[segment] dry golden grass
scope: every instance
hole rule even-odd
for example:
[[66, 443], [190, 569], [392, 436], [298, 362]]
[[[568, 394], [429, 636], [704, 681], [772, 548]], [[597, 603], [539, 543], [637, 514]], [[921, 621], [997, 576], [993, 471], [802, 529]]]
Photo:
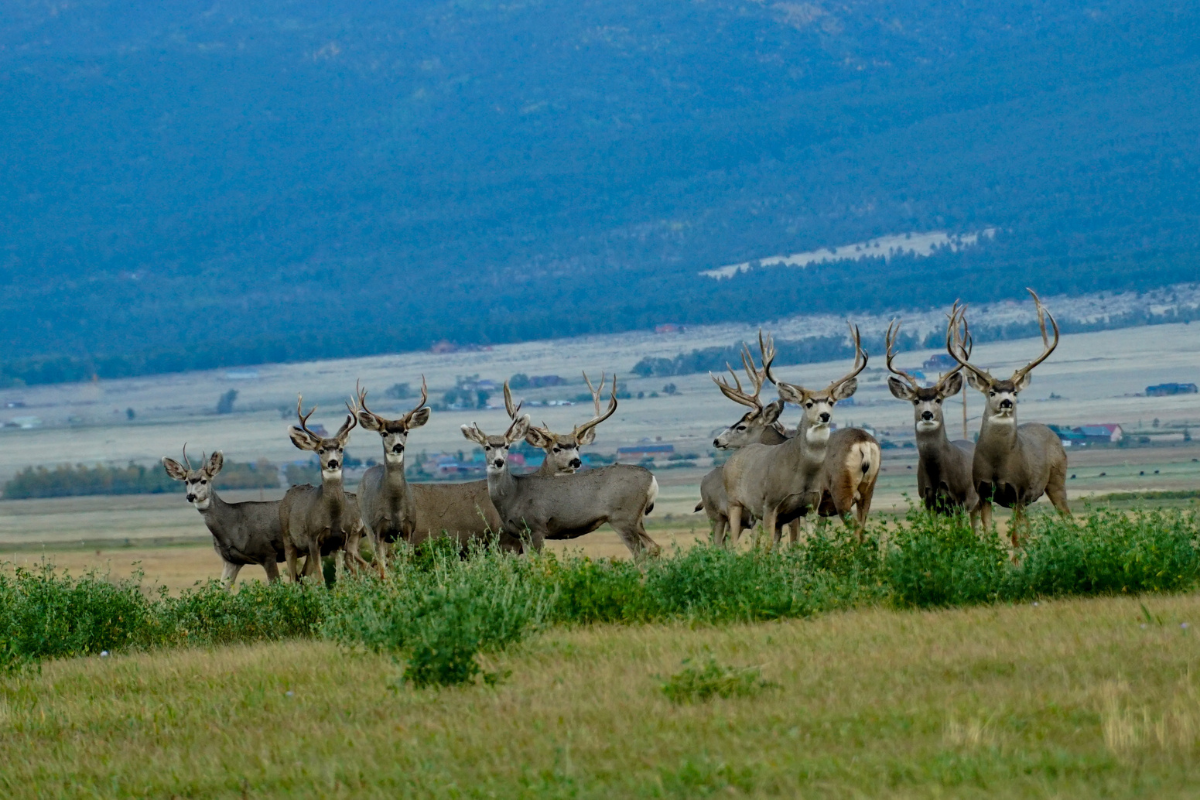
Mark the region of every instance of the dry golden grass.
[[[1200, 623], [1200, 596], [1147, 598], [1153, 621], [1147, 622], [1137, 599], [1100, 599], [925, 613], [869, 610], [785, 623], [707, 628], [680, 625], [550, 631], [487, 665], [512, 673], [499, 687], [428, 691], [387, 688], [399, 671], [388, 658], [347, 654], [328, 644], [298, 643], [130, 655], [47, 664], [42, 673], [0, 683], [0, 790], [5, 796], [198, 797], [285, 796], [382, 797], [694, 797], [703, 795], [822, 797], [1194, 797], [1198, 780], [1200, 648], [1185, 622]], [[657, 677], [677, 672], [683, 659], [709, 653], [728, 666], [758, 665], [779, 688], [756, 697], [674, 706], [661, 694]]]

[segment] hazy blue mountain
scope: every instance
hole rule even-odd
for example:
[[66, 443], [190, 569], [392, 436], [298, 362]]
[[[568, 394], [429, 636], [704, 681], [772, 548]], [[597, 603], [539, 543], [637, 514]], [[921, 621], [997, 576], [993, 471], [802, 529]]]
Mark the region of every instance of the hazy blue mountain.
[[[810, 310], [855, 311], [1019, 294], [1031, 283], [1047, 292], [1142, 288], [1195, 279], [1200, 230], [1200, 9], [1190, 2], [937, 0], [811, 2], [558, 0], [522, 2], [171, 2], [6, 0], [0, 10], [0, 305], [8, 323], [0, 334], [0, 382], [128, 373], [427, 347], [432, 341], [487, 342], [725, 319], [755, 320]], [[756, 270], [721, 283], [696, 275], [705, 268], [909, 231], [971, 231], [1000, 228], [996, 240], [962, 253], [811, 268]]]

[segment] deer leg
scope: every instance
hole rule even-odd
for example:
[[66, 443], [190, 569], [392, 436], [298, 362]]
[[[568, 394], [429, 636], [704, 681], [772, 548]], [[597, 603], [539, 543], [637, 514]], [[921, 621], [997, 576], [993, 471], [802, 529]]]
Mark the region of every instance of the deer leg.
[[713, 521], [712, 536], [712, 541], [715, 546], [723, 546], [725, 542], [726, 532], [728, 523], [728, 519], [725, 515], [718, 513]]
[[993, 525], [993, 510], [992, 503], [987, 500], [981, 500], [979, 507], [979, 512], [982, 524], [985, 530], [991, 530]]
[[800, 520], [798, 517], [787, 524], [789, 532], [789, 541], [792, 546], [798, 544], [800, 531]]
[[386, 578], [387, 574], [387, 563], [390, 547], [389, 543], [381, 537], [373, 537], [374, 541], [375, 559], [375, 565], [379, 572], [381, 578]]
[[319, 544], [315, 541], [310, 545], [306, 560], [304, 571], [304, 577], [312, 577], [314, 574], [321, 575], [321, 557]]
[[224, 561], [221, 582], [226, 591], [230, 591], [242, 566]]
[[269, 558], [263, 565], [269, 583], [275, 583], [279, 581], [280, 577], [278, 565], [274, 558]]
[[294, 544], [289, 540], [285, 538], [284, 545], [286, 563], [290, 579], [294, 583], [299, 580], [299, 574], [297, 566], [298, 552]]
[[742, 526], [742, 505], [731, 503], [729, 505], [729, 539], [733, 547], [736, 548], [739, 542]]
[[763, 515], [762, 525], [763, 533], [766, 538], [768, 551], [781, 541], [782, 532], [778, 522], [778, 509], [774, 508], [767, 508]]
[[1014, 552], [1014, 556], [1024, 537], [1022, 529], [1027, 526], [1026, 516], [1024, 512], [1024, 506], [1019, 504], [1014, 504], [1012, 517], [1010, 521], [1010, 537]]

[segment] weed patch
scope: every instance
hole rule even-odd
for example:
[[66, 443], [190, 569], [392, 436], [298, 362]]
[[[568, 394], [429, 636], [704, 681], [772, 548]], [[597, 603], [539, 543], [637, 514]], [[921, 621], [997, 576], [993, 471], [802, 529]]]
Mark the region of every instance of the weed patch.
[[690, 659], [684, 661], [682, 670], [662, 681], [660, 689], [670, 701], [677, 704], [701, 702], [714, 698], [751, 697], [778, 686], [762, 678], [759, 667], [732, 667], [720, 665], [711, 654], [703, 662], [697, 663]]

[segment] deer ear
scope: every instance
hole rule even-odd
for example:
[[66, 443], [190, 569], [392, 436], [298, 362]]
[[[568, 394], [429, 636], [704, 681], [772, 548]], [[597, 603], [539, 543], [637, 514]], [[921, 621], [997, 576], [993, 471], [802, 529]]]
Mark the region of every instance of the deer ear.
[[340, 445], [344, 448], [349, 439], [349, 435], [353, 428], [357, 426], [357, 420], [354, 414], [348, 414], [346, 419], [335, 435]]
[[596, 433], [596, 427], [591, 427], [582, 436], [577, 438], [577, 446], [586, 446], [591, 444], [595, 441]]
[[295, 447], [302, 450], [313, 451], [317, 449], [318, 443], [316, 439], [304, 431], [296, 427], [291, 427], [288, 432], [291, 440]]
[[990, 384], [978, 375], [972, 372], [967, 375], [968, 384], [973, 388], [984, 393], [988, 392], [990, 388]]
[[896, 377], [889, 377], [888, 382], [888, 386], [891, 393], [895, 398], [911, 402], [914, 398], [914, 391], [910, 385]]
[[184, 481], [187, 477], [187, 470], [181, 464], [168, 457], [163, 457], [162, 462], [166, 472], [171, 479], [178, 481]]
[[355, 415], [359, 424], [363, 429], [378, 432], [382, 432], [382, 427], [374, 415], [360, 409]]
[[530, 419], [528, 415], [523, 415], [515, 421], [505, 435], [505, 440], [510, 444], [525, 438], [530, 428]]
[[831, 394], [834, 400], [840, 401], [851, 397], [857, 390], [857, 378], [851, 378], [837, 385]]
[[1014, 394], [1023, 391], [1030, 385], [1032, 374], [1031, 371], [1025, 373], [1020, 377], [1019, 381], [1014, 384]]
[[406, 426], [410, 430], [424, 426], [429, 420], [431, 416], [431, 409], [428, 407], [423, 407], [410, 414], [406, 422]]
[[486, 447], [487, 442], [487, 438], [484, 433], [475, 424], [461, 426], [461, 432], [465, 438], [478, 444]]
[[220, 472], [223, 466], [223, 453], [220, 451], [215, 451], [210, 458], [205, 470], [210, 479]]
[[785, 405], [783, 400], [779, 399], [765, 406], [761, 413], [762, 422], [767, 426], [773, 425], [781, 415]]
[[779, 397], [786, 403], [792, 403], [796, 405], [803, 405], [803, 393], [799, 388], [787, 383], [779, 383], [777, 386]]
[[530, 426], [525, 436], [525, 440], [532, 446], [544, 449], [551, 447], [555, 442], [541, 429], [535, 426]]
[[959, 393], [963, 387], [963, 380], [961, 372], [955, 372], [946, 378], [939, 387], [939, 395], [943, 398], [951, 397]]

